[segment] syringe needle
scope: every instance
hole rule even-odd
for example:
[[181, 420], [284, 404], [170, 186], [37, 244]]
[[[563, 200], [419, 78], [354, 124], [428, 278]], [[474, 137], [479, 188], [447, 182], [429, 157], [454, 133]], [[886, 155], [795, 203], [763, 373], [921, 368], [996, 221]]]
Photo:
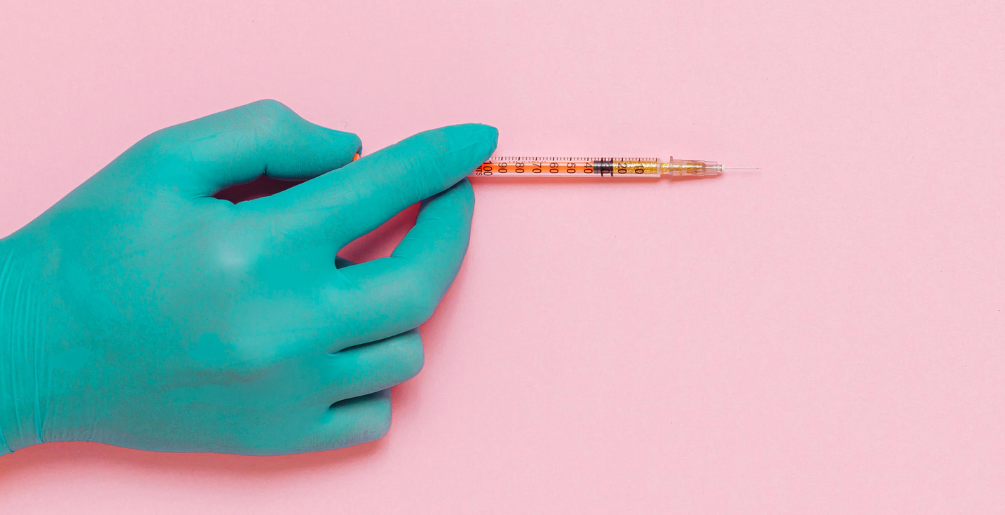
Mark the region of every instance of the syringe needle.
[[757, 167], [722, 167], [723, 170], [758, 170], [761, 168]]

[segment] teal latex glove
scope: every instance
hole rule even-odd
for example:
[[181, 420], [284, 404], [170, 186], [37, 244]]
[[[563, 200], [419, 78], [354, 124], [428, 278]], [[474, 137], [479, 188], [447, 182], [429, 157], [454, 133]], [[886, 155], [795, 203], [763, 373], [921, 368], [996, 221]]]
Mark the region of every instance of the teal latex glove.
[[[357, 136], [312, 125], [278, 102], [263, 101], [159, 131], [139, 142], [33, 222], [0, 243], [0, 454], [48, 441], [91, 441], [144, 450], [272, 455], [325, 450], [373, 440], [387, 433], [391, 419], [388, 388], [417, 374], [424, 361], [417, 327], [431, 315], [457, 273], [466, 250], [474, 199], [466, 176], [494, 151], [498, 131], [484, 125], [461, 125], [425, 132], [352, 162], [361, 145]], [[335, 259], [338, 249], [424, 198], [416, 223], [390, 257], [353, 265]], [[275, 195], [237, 204], [212, 197], [219, 190], [263, 175], [281, 179], [311, 179]]]

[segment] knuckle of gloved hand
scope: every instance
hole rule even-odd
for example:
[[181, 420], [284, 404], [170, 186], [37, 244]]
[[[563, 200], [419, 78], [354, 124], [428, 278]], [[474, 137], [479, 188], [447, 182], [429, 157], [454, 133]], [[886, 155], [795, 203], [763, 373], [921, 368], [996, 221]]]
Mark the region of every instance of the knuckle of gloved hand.
[[246, 113], [249, 122], [253, 124], [262, 133], [267, 136], [273, 136], [280, 132], [285, 127], [298, 121], [299, 117], [295, 112], [284, 104], [278, 101], [270, 99], [266, 99], [257, 101], [246, 106]]
[[178, 127], [169, 127], [154, 132], [146, 136], [133, 146], [131, 150], [138, 152], [144, 157], [161, 161], [168, 158], [184, 159], [189, 156], [188, 146], [188, 142]]
[[272, 99], [262, 99], [247, 105], [248, 109], [260, 115], [275, 119], [293, 116], [296, 116], [293, 110], [278, 100]]
[[235, 353], [235, 358], [231, 365], [233, 371], [239, 375], [245, 382], [265, 376], [281, 359], [273, 346], [257, 342], [253, 344], [240, 342]]
[[267, 257], [264, 248], [269, 240], [254, 228], [235, 227], [223, 233], [214, 234], [212, 239], [205, 245], [207, 264], [224, 283], [236, 287], [248, 284], [260, 271]]
[[263, 376], [286, 358], [278, 347], [261, 338], [247, 335], [241, 335], [232, 340], [232, 344], [227, 362], [231, 372], [235, 373], [244, 381], [249, 381]]
[[196, 370], [204, 373], [211, 372], [219, 377], [247, 384], [265, 376], [275, 363], [282, 359], [275, 346], [259, 337], [255, 337], [232, 326], [237, 325], [225, 321], [212, 330], [203, 333], [193, 340], [187, 352]]

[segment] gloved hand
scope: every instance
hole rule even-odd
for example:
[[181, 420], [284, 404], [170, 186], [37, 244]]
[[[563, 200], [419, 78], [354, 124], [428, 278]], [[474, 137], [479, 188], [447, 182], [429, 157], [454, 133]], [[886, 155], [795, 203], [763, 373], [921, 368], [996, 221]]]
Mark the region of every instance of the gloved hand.
[[[417, 329], [432, 313], [457, 273], [467, 246], [474, 198], [466, 176], [494, 151], [498, 131], [484, 125], [461, 125], [425, 132], [353, 162], [361, 143], [355, 135], [315, 126], [275, 101], [262, 101], [159, 131], [139, 142], [33, 222], [0, 243], [0, 454], [47, 441], [93, 441], [144, 450], [272, 455], [331, 449], [380, 438], [390, 425], [389, 387], [417, 375], [424, 361]], [[350, 266], [335, 259], [338, 250], [410, 205], [425, 198], [415, 225], [390, 257]], [[311, 179], [275, 195], [237, 204], [212, 197], [219, 190], [263, 175], [281, 179]]]

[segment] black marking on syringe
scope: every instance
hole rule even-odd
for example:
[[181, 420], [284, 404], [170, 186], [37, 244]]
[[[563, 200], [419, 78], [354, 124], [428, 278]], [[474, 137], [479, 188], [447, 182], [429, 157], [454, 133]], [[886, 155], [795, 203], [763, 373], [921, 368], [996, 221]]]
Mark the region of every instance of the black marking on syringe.
[[592, 162], [593, 163], [594, 170], [602, 176], [606, 173], [613, 177], [614, 168], [613, 165], [613, 159], [599, 159]]

